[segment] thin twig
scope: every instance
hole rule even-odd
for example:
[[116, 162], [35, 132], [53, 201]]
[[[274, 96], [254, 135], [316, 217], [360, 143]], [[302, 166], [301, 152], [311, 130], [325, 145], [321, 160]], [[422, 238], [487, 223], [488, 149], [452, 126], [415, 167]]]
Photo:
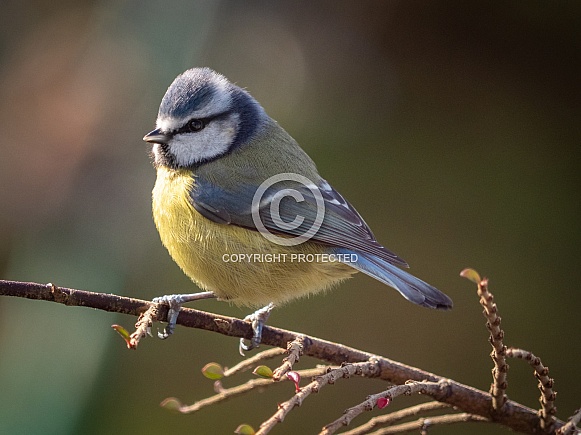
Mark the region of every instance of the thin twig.
[[303, 352], [305, 336], [300, 335], [293, 341], [288, 343], [287, 348], [288, 356], [283, 359], [283, 364], [274, 370], [273, 375], [273, 380], [278, 381], [286, 374], [292, 370], [294, 364], [299, 361], [300, 356], [302, 356]]
[[501, 318], [498, 314], [496, 305], [494, 302], [494, 297], [488, 290], [488, 278], [483, 278], [478, 284], [478, 294], [480, 297], [480, 303], [484, 309], [483, 313], [487, 321], [486, 325], [490, 333], [489, 340], [493, 348], [491, 355], [494, 365], [492, 372], [493, 376], [493, 382], [491, 386], [490, 393], [492, 397], [492, 406], [495, 411], [499, 411], [506, 402], [507, 398], [506, 394], [508, 365], [506, 363], [506, 347], [503, 342], [504, 332], [501, 328]]
[[267, 420], [262, 423], [255, 435], [264, 435], [270, 432], [277, 424], [282, 422], [287, 415], [296, 407], [301, 405], [310, 394], [319, 392], [321, 388], [328, 384], [334, 384], [336, 380], [343, 378], [348, 378], [354, 375], [369, 377], [376, 377], [378, 372], [377, 362], [375, 360], [351, 364], [346, 364], [339, 368], [330, 370], [328, 373], [318, 376], [310, 383], [306, 386], [300, 389], [292, 398], [278, 406], [278, 410]]
[[445, 395], [449, 385], [447, 380], [443, 379], [438, 382], [422, 381], [409, 381], [402, 385], [397, 385], [392, 387], [387, 390], [380, 393], [368, 396], [365, 401], [357, 405], [346, 410], [342, 416], [338, 419], [325, 426], [319, 435], [329, 435], [335, 433], [343, 426], [347, 426], [356, 417], [366, 411], [371, 411], [377, 404], [379, 399], [388, 399], [385, 406], [398, 396], [415, 394], [416, 393], [428, 395], [435, 398], [438, 398]]
[[[260, 387], [266, 387], [277, 384], [271, 379], [261, 379], [252, 379], [244, 383], [234, 387], [228, 388], [218, 388], [219, 392], [217, 394], [202, 400], [196, 402], [191, 405], [183, 405], [179, 407], [179, 412], [186, 414], [195, 412], [201, 409], [221, 402], [233, 397], [239, 396]], [[312, 377], [320, 375], [326, 371], [327, 367], [317, 368], [298, 371], [303, 376], [308, 377]]]
[[506, 353], [507, 357], [519, 358], [528, 362], [535, 371], [535, 376], [539, 382], [538, 386], [541, 393], [539, 401], [541, 405], [539, 412], [540, 420], [540, 427], [547, 432], [552, 432], [555, 418], [556, 408], [554, 404], [556, 393], [553, 389], [554, 380], [548, 376], [549, 369], [543, 365], [540, 359], [530, 352], [525, 350], [514, 348], [508, 348]]
[[581, 430], [578, 429], [577, 426], [581, 421], [581, 408], [576, 410], [572, 416], [568, 419], [567, 423], [556, 431], [556, 435], [571, 435], [580, 434]]
[[240, 372], [243, 372], [253, 368], [259, 363], [265, 360], [272, 359], [284, 354], [286, 350], [276, 347], [260, 352], [253, 356], [245, 359], [231, 368], [225, 369], [223, 376], [228, 377]]
[[477, 415], [466, 413], [461, 413], [459, 414], [452, 414], [423, 418], [422, 418], [412, 422], [403, 423], [399, 425], [383, 428], [371, 433], [370, 435], [376, 435], [399, 434], [420, 430], [420, 434], [426, 434], [428, 429], [429, 428], [438, 425], [447, 425], [466, 422], [489, 422], [489, 420], [483, 417]]
[[435, 401], [431, 401], [413, 406], [388, 414], [374, 417], [367, 422], [351, 430], [342, 433], [342, 435], [362, 435], [370, 433], [373, 430], [392, 425], [406, 418], [417, 415], [436, 410], [449, 409], [451, 405]]

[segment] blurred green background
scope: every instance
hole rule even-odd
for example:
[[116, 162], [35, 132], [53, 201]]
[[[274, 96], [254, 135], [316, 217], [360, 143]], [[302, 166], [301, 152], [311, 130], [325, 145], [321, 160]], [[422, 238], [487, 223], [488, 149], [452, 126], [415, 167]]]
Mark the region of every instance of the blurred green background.
[[[558, 416], [564, 419], [581, 405], [579, 292], [577, 280], [581, 257], [580, 206], [581, 90], [581, 8], [579, 2], [467, 2], [371, 1], [367, 2], [175, 1], [5, 1], [0, 18], [0, 278], [41, 282], [149, 299], [161, 294], [196, 290], [163, 249], [151, 219], [150, 194], [155, 177], [142, 136], [153, 128], [159, 102], [174, 77], [192, 66], [210, 66], [250, 91], [315, 160], [322, 174], [360, 210], [380, 241], [410, 263], [412, 272], [448, 293], [456, 304], [450, 313], [434, 312], [409, 304], [395, 292], [368, 277], [358, 276], [328, 294], [297, 301], [275, 311], [269, 323], [364, 349], [487, 390], [490, 383], [490, 348], [474, 285], [458, 276], [463, 267], [472, 267], [488, 277], [503, 319], [507, 344], [531, 350], [543, 359], [556, 381]], [[189, 415], [173, 415], [157, 406], [164, 397], [176, 396], [188, 404], [212, 394], [212, 383], [201, 376], [200, 367], [212, 360], [230, 366], [240, 361], [235, 339], [181, 327], [171, 340], [146, 339], [136, 352], [129, 352], [109, 326], [119, 322], [130, 330], [136, 319], [127, 316], [13, 298], [0, 298], [0, 434], [231, 433], [242, 421], [257, 427], [294, 391], [289, 383]], [[313, 433], [370, 394], [385, 388], [378, 382], [353, 379], [327, 387], [296, 410], [274, 432], [280, 434]], [[511, 361], [508, 396], [536, 409], [539, 394], [529, 366], [520, 361]], [[435, 429], [432, 433], [506, 433], [496, 426], [473, 424]], [[249, 310], [205, 300], [195, 307], [240, 317]], [[418, 400], [401, 398], [383, 413]], [[305, 358], [299, 368], [315, 363]]]

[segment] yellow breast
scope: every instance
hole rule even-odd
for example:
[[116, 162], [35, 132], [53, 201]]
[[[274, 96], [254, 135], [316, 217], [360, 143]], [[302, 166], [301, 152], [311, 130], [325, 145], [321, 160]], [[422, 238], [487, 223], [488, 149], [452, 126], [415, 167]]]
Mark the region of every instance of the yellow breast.
[[152, 193], [154, 220], [163, 243], [174, 260], [201, 289], [214, 291], [219, 298], [231, 300], [239, 304], [252, 306], [265, 305], [271, 302], [277, 303], [322, 290], [350, 276], [355, 270], [343, 264], [324, 261], [289, 261], [299, 254], [322, 254], [326, 251], [324, 246], [309, 242], [293, 247], [280, 246], [267, 240], [258, 232], [231, 225], [216, 224], [195, 211], [190, 199], [190, 192], [195, 186], [195, 177], [190, 170], [173, 170], [159, 166], [155, 186]]

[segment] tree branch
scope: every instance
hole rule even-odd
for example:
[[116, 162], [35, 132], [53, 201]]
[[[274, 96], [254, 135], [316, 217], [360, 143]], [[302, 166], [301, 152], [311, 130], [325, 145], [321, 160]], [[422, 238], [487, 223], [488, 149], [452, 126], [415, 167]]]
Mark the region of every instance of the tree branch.
[[567, 423], [556, 431], [556, 435], [573, 435], [579, 433], [576, 427], [581, 421], [581, 408], [577, 410], [570, 418]]
[[436, 410], [451, 410], [450, 406], [444, 403], [434, 401], [423, 403], [396, 411], [371, 418], [369, 421], [355, 428], [345, 432], [342, 432], [341, 435], [363, 435], [369, 433], [373, 430], [391, 426], [406, 418], [417, 415]]
[[[9, 281], [0, 280], [0, 295], [4, 295], [55, 302], [70, 306], [84, 306], [102, 310], [139, 316], [152, 306], [152, 302], [103, 293], [96, 293], [44, 284]], [[499, 411], [493, 412], [492, 399], [488, 393], [448, 379], [448, 385], [445, 396], [437, 398], [441, 401], [456, 407], [464, 412], [478, 415], [519, 432], [531, 434], [541, 431], [539, 417], [535, 411], [509, 399]], [[404, 384], [407, 380], [438, 382], [444, 378], [428, 372], [382, 357], [363, 351], [313, 337], [304, 336], [303, 354], [334, 364], [355, 363], [376, 359], [379, 369], [377, 377], [394, 384]], [[207, 330], [229, 336], [251, 339], [252, 331], [250, 323], [235, 318], [212, 314], [190, 308], [181, 308], [177, 323], [183, 326]], [[262, 344], [285, 348], [288, 342], [297, 339], [301, 334], [277, 328], [264, 326]], [[159, 304], [158, 320], [163, 321], [167, 320], [167, 307]], [[554, 430], [562, 427], [565, 422], [555, 419]]]
[[528, 362], [535, 371], [535, 376], [539, 382], [538, 386], [541, 393], [539, 401], [541, 405], [539, 412], [541, 428], [551, 432], [554, 416], [556, 409], [554, 405], [556, 394], [553, 388], [554, 384], [554, 380], [548, 376], [550, 370], [543, 365], [540, 359], [530, 352], [525, 350], [513, 348], [508, 348], [505, 354], [509, 357], [522, 359]]
[[402, 395], [411, 395], [417, 393], [428, 395], [437, 400], [445, 396], [448, 385], [448, 380], [443, 379], [438, 382], [409, 381], [402, 385], [396, 385], [383, 392], [368, 396], [365, 401], [357, 405], [346, 410], [342, 416], [324, 427], [320, 435], [329, 435], [333, 434], [343, 426], [348, 425], [353, 419], [361, 414], [365, 411], [371, 411], [375, 406], [379, 407], [378, 399], [387, 399], [384, 403], [383, 407], [387, 406], [394, 399]]
[[488, 280], [484, 278], [477, 283], [478, 287], [479, 302], [483, 308], [483, 314], [487, 320], [486, 326], [490, 333], [489, 341], [493, 349], [490, 355], [494, 363], [494, 367], [492, 371], [493, 377], [493, 382], [490, 389], [490, 393], [493, 399], [492, 401], [493, 407], [496, 411], [500, 410], [508, 398], [505, 393], [508, 386], [507, 381], [508, 364], [506, 362], [506, 347], [503, 342], [504, 336], [504, 332], [501, 327], [501, 318], [498, 314], [497, 304], [494, 301], [494, 297], [488, 290]]
[[303, 348], [304, 338], [302, 335], [293, 341], [288, 343], [287, 348], [288, 356], [283, 359], [283, 364], [273, 371], [273, 380], [278, 381], [291, 370], [294, 364], [299, 361], [300, 356], [303, 354]]
[[281, 423], [288, 414], [294, 408], [301, 405], [304, 400], [313, 393], [317, 393], [326, 385], [335, 383], [338, 379], [350, 377], [356, 375], [371, 377], [375, 377], [378, 369], [375, 359], [371, 362], [364, 362], [347, 364], [339, 368], [333, 369], [322, 375], [315, 377], [311, 383], [304, 387], [299, 389], [293, 397], [285, 402], [280, 404], [276, 413], [267, 420], [262, 423], [255, 435], [266, 435], [276, 424]]
[[376, 432], [383, 435], [392, 434], [398, 434], [407, 433], [420, 430], [420, 434], [426, 434], [428, 428], [438, 425], [448, 425], [457, 423], [472, 422], [486, 422], [490, 421], [480, 416], [467, 413], [463, 413], [459, 414], [452, 414], [421, 418], [415, 421], [394, 425]]

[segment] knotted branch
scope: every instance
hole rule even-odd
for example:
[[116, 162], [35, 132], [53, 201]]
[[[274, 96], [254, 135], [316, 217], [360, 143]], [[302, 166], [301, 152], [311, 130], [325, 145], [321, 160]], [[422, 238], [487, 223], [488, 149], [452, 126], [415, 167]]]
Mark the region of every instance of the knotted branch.
[[554, 380], [548, 376], [549, 370], [542, 363], [540, 359], [530, 352], [525, 350], [513, 348], [508, 348], [506, 354], [509, 357], [522, 359], [528, 362], [535, 371], [535, 376], [539, 382], [538, 386], [541, 393], [539, 401], [541, 405], [539, 412], [541, 428], [547, 431], [551, 431], [556, 411], [554, 404], [556, 393], [553, 389], [554, 384]]
[[[122, 313], [138, 316], [148, 310], [153, 304], [147, 301], [104, 293], [97, 293], [43, 284], [0, 280], [0, 295], [11, 296], [55, 302], [70, 306], [81, 306], [94, 308], [110, 312]], [[492, 413], [492, 400], [488, 393], [448, 379], [447, 396], [438, 399], [467, 413], [479, 415], [519, 432], [534, 434], [540, 429], [540, 419], [535, 411], [518, 403], [508, 400], [499, 412]], [[313, 337], [304, 336], [304, 354], [335, 365], [350, 363], [365, 362], [375, 357], [379, 368], [378, 378], [394, 384], [403, 384], [408, 380], [438, 382], [444, 378], [431, 373], [380, 356], [339, 344]], [[176, 323], [186, 327], [202, 329], [238, 338], [248, 338], [252, 336], [252, 328], [250, 324], [239, 319], [186, 308], [182, 308]], [[295, 332], [264, 326], [262, 344], [272, 346], [286, 348], [288, 342], [294, 340], [301, 335]], [[167, 307], [161, 305], [157, 314], [157, 321], [167, 321]], [[564, 425], [563, 421], [555, 419], [554, 429], [557, 429]]]

